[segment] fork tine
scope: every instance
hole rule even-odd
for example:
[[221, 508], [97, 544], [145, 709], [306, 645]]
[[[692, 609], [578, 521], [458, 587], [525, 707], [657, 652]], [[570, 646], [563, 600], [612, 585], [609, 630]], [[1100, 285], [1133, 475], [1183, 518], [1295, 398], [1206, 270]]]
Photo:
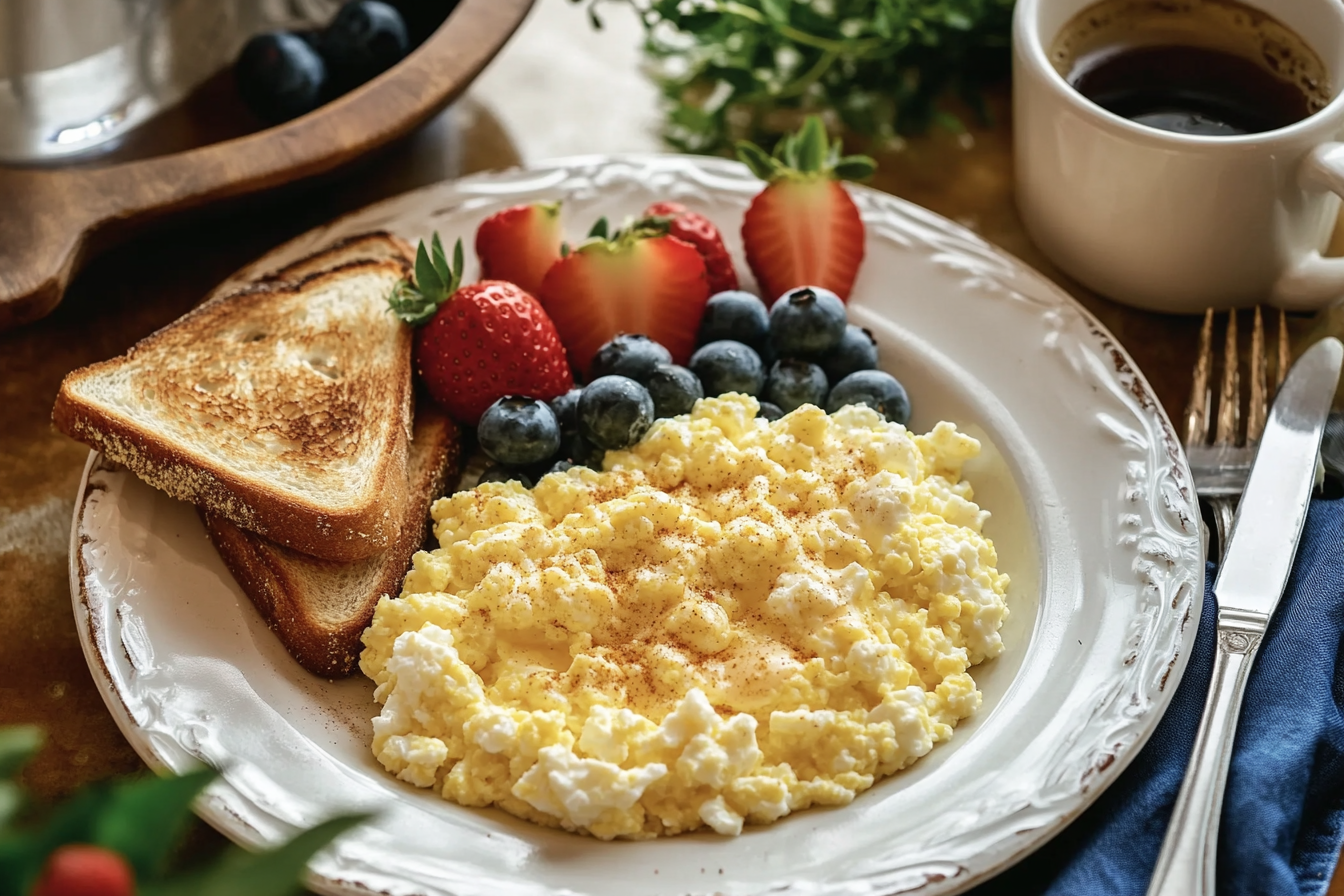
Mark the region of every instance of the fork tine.
[[1246, 440], [1247, 445], [1258, 443], [1266, 424], [1268, 407], [1266, 358], [1264, 326], [1261, 309], [1258, 304], [1254, 309], [1250, 365], [1250, 393], [1247, 411]]
[[1289, 336], [1286, 321], [1286, 315], [1284, 309], [1278, 309], [1278, 327], [1277, 331], [1278, 353], [1276, 369], [1275, 386], [1276, 390], [1282, 384], [1290, 365], [1290, 355]]
[[1240, 421], [1240, 392], [1237, 323], [1237, 313], [1234, 309], [1229, 312], [1224, 346], [1222, 380], [1219, 398], [1215, 444], [1220, 445], [1235, 445]]
[[1210, 307], [1206, 312], [1201, 330], [1199, 348], [1190, 394], [1185, 413], [1185, 445], [1203, 444], [1208, 437], [1211, 412], [1212, 394], [1209, 386], [1213, 357], [1212, 336], [1214, 312]]

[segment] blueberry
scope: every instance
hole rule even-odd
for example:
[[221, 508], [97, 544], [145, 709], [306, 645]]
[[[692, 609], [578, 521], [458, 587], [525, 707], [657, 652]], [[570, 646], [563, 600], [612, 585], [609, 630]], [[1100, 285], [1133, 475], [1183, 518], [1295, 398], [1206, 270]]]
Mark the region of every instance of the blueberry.
[[878, 350], [876, 342], [870, 331], [851, 324], [846, 327], [840, 343], [823, 356], [820, 361], [821, 366], [830, 382], [838, 382], [850, 374], [862, 370], [876, 369], [878, 362]]
[[648, 377], [646, 385], [653, 400], [656, 418], [665, 418], [690, 413], [696, 401], [704, 397], [704, 392], [700, 381], [696, 375], [687, 368], [671, 364], [660, 364]]
[[847, 324], [845, 306], [835, 293], [819, 287], [802, 287], [790, 291], [779, 298], [770, 311], [769, 329], [771, 342], [781, 356], [821, 356], [842, 342]]
[[718, 293], [710, 297], [704, 309], [697, 338], [697, 345], [703, 345], [713, 341], [726, 340], [738, 341], [760, 351], [767, 343], [769, 330], [769, 313], [763, 301], [753, 294], [738, 289]]
[[774, 363], [769, 371], [763, 393], [766, 400], [778, 406], [785, 414], [805, 404], [820, 406], [825, 402], [829, 388], [828, 379], [820, 366], [805, 361], [785, 360]]
[[781, 408], [770, 402], [762, 400], [759, 404], [758, 416], [769, 421], [779, 420], [784, 414]]
[[558, 460], [546, 471], [546, 475], [553, 473], [561, 473], [573, 468], [577, 465], [569, 460]]
[[489, 482], [501, 482], [518, 481], [524, 488], [529, 489], [534, 487], [534, 481], [526, 472], [510, 468], [501, 464], [491, 464], [480, 476], [477, 484], [480, 485]]
[[845, 405], [864, 404], [878, 411], [889, 421], [904, 425], [910, 420], [911, 406], [906, 390], [894, 377], [882, 371], [866, 370], [850, 374], [834, 386], [827, 401], [827, 412], [834, 413]]
[[627, 448], [636, 443], [650, 428], [655, 418], [654, 404], [647, 388], [626, 376], [610, 375], [597, 378], [585, 387], [578, 403], [578, 416], [581, 435], [596, 447], [607, 450], [615, 450]]
[[581, 433], [577, 431], [563, 435], [559, 456], [570, 461], [576, 465], [587, 466], [596, 470], [601, 470], [605, 452], [588, 441]]
[[563, 435], [578, 432], [577, 411], [577, 403], [582, 390], [575, 388], [550, 400], [549, 405], [556, 416]]
[[523, 466], [542, 462], [553, 456], [560, 447], [561, 433], [557, 418], [547, 403], [536, 399], [514, 396], [507, 396], [496, 401], [484, 413], [477, 424], [477, 439], [482, 450], [492, 459], [502, 464], [513, 466]]
[[378, 0], [354, 0], [343, 5], [320, 36], [321, 51], [338, 89], [348, 90], [382, 73], [404, 57], [410, 47], [405, 24], [399, 12], [393, 7]]
[[764, 383], [765, 371], [758, 354], [748, 346], [732, 340], [719, 340], [704, 345], [693, 354], [689, 363], [690, 368], [700, 380], [706, 396], [717, 396], [730, 392], [737, 392], [754, 396], [759, 393]]
[[327, 77], [327, 70], [323, 60], [313, 48], [299, 36], [283, 32], [270, 32], [250, 38], [237, 59], [234, 73], [240, 96], [255, 115], [267, 124], [277, 124], [307, 113], [318, 106]]
[[672, 356], [666, 348], [643, 334], [620, 334], [599, 348], [592, 359], [591, 374], [592, 379], [612, 375], [624, 376], [645, 385], [649, 376], [659, 364], [672, 364]]

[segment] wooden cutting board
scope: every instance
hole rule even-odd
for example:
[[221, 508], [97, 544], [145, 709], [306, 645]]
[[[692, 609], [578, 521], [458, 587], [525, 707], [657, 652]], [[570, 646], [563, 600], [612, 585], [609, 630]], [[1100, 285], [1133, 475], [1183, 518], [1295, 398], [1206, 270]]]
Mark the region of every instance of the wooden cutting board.
[[442, 26], [395, 68], [297, 120], [244, 136], [159, 157], [93, 167], [37, 168], [0, 167], [0, 331], [43, 317], [59, 303], [73, 274], [90, 256], [113, 245], [140, 225], [171, 215], [329, 172], [412, 131], [457, 97], [495, 55], [526, 16], [534, 0], [462, 0]]

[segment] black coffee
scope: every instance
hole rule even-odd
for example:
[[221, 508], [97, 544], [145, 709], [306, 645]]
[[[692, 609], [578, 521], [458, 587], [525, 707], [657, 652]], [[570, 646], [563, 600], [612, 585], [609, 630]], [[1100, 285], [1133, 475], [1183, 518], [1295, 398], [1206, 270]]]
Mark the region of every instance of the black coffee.
[[1193, 46], [1157, 46], [1123, 49], [1085, 69], [1069, 80], [1079, 92], [1109, 111], [1139, 123], [1164, 130], [1210, 136], [1229, 136], [1273, 130], [1306, 118], [1312, 111], [1308, 98], [1298, 86], [1275, 76], [1260, 64], [1225, 51]]
[[1069, 83], [1096, 104], [1120, 116], [1157, 129], [1204, 136], [1231, 136], [1275, 130], [1306, 118], [1329, 102], [1330, 90], [1323, 63], [1302, 39], [1271, 16], [1232, 0], [1106, 0], [1088, 8], [1064, 26], [1051, 49], [1052, 62]]

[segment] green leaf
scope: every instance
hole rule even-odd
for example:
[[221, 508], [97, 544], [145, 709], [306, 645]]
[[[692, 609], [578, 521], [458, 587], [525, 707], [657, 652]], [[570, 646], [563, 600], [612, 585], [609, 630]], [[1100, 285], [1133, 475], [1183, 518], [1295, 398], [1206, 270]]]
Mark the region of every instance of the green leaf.
[[0, 780], [0, 835], [6, 830], [9, 823], [16, 817], [26, 804], [26, 800], [23, 791], [15, 782]]
[[786, 0], [761, 0], [761, 9], [772, 24], [787, 26], [789, 22], [789, 9], [791, 4]]
[[301, 877], [310, 858], [344, 832], [367, 820], [367, 815], [353, 815], [334, 818], [298, 835], [277, 850], [261, 853], [247, 853], [236, 849], [231, 851], [215, 866], [207, 871], [168, 882], [147, 884], [139, 889], [140, 896], [290, 896], [301, 891]]
[[432, 300], [443, 294], [446, 285], [440, 278], [422, 239], [418, 245], [415, 267], [416, 286], [421, 294], [427, 298]]
[[826, 156], [828, 139], [825, 127], [819, 116], [809, 114], [797, 136], [797, 157], [796, 170], [808, 173], [821, 171]]
[[605, 240], [609, 238], [609, 224], [608, 220], [605, 216], [598, 219], [594, 224], [587, 235], [588, 238], [592, 239], [596, 238]]
[[453, 265], [448, 279], [449, 283], [447, 291], [450, 293], [455, 292], [460, 284], [464, 267], [464, 252], [461, 238], [458, 238], [455, 244], [453, 259]]
[[431, 242], [430, 258], [436, 273], [443, 284], [445, 293], [451, 291], [452, 269], [449, 268], [439, 233], [436, 231], [432, 233]]
[[402, 280], [395, 285], [389, 300], [389, 310], [404, 322], [412, 326], [419, 326], [431, 320], [439, 308], [439, 303], [427, 297], [407, 281]]
[[218, 774], [212, 769], [204, 769], [180, 776], [150, 777], [116, 785], [107, 804], [97, 818], [93, 842], [121, 853], [132, 866], [138, 879], [149, 879], [161, 872], [169, 853], [179, 840], [191, 817], [191, 806], [194, 799]]
[[839, 180], [861, 181], [871, 177], [875, 173], [876, 165], [874, 160], [865, 156], [848, 156], [843, 158], [834, 166], [833, 173]]
[[37, 726], [27, 725], [17, 725], [0, 728], [0, 778], [13, 778], [21, 769], [40, 749], [44, 740], [43, 732]]
[[781, 167], [780, 162], [764, 152], [759, 146], [747, 141], [739, 141], [735, 146], [736, 153], [739, 160], [750, 168], [753, 174], [759, 178], [768, 181], [772, 180]]

